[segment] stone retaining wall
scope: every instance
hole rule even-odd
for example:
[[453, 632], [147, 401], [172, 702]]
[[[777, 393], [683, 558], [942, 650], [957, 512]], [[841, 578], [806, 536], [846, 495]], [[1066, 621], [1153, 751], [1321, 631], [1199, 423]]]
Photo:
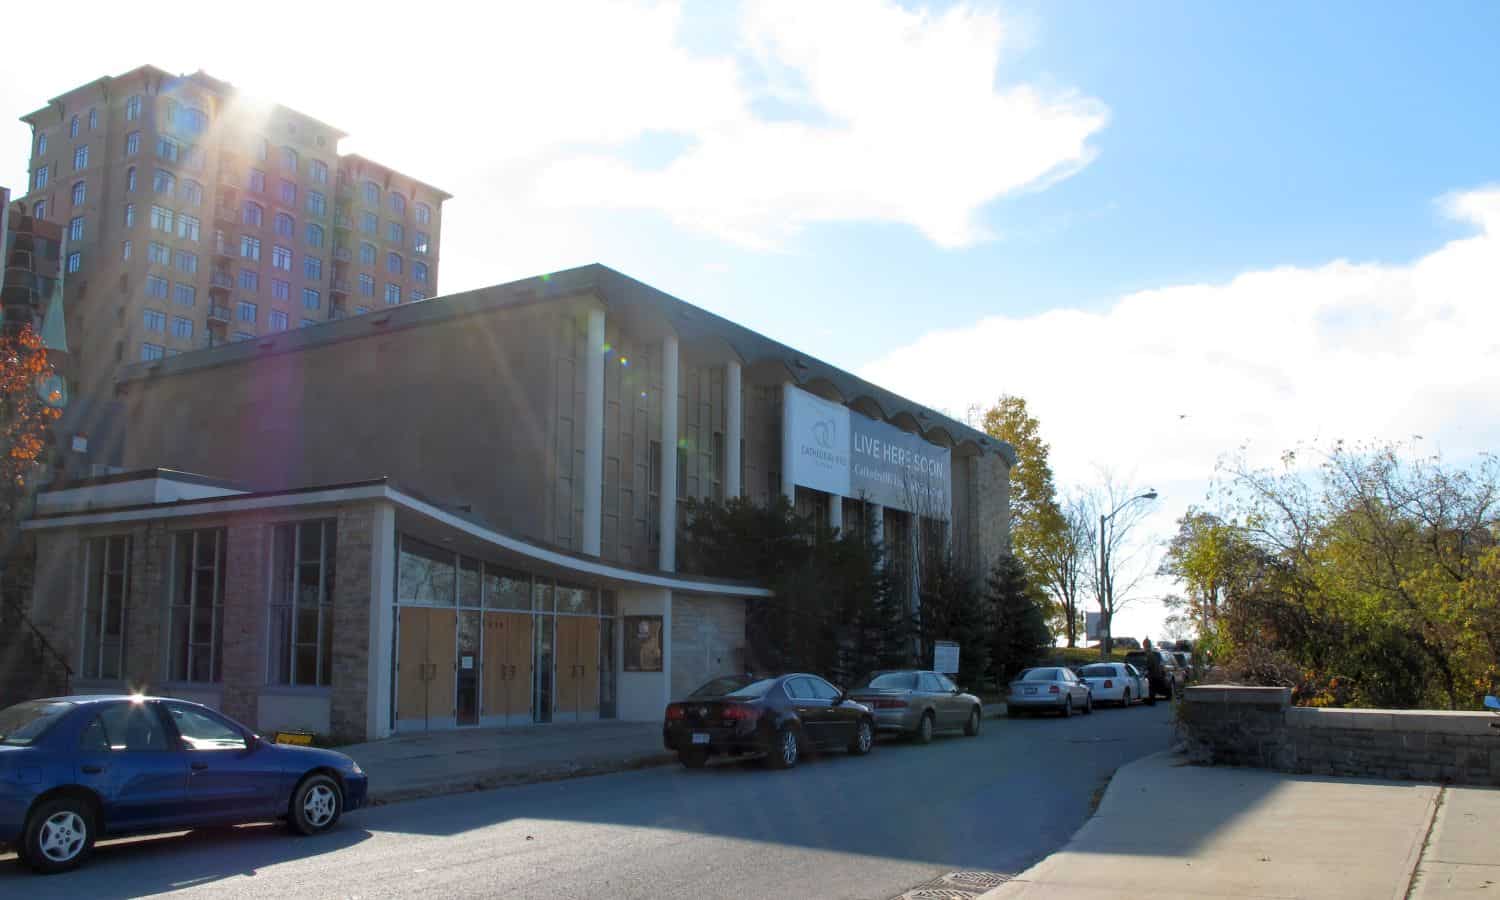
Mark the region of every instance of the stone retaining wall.
[[1200, 762], [1252, 766], [1296, 773], [1434, 781], [1500, 787], [1500, 728], [1492, 727], [1500, 718], [1489, 712], [1463, 712], [1306, 708], [1290, 706], [1290, 689], [1212, 685], [1187, 688], [1179, 714], [1191, 757]]

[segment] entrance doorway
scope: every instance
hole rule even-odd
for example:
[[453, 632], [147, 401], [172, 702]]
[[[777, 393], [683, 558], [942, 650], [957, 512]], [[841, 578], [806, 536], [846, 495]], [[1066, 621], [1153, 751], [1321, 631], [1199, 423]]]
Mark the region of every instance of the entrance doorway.
[[397, 680], [397, 728], [417, 728], [454, 727], [456, 723], [455, 681], [456, 665], [455, 652], [456, 610], [441, 608], [399, 607], [397, 617], [399, 650]]
[[533, 616], [527, 613], [486, 612], [484, 616], [483, 705], [482, 723], [486, 725], [525, 724], [531, 720]]
[[574, 721], [597, 718], [599, 707], [599, 665], [600, 631], [599, 619], [559, 615], [556, 620], [556, 719], [563, 721]]

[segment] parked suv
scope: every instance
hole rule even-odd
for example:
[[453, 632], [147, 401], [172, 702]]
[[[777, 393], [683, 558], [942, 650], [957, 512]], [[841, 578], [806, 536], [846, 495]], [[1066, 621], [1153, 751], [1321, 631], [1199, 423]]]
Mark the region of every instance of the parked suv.
[[1154, 650], [1142, 650], [1126, 653], [1125, 662], [1146, 674], [1149, 682], [1151, 697], [1164, 697], [1172, 700], [1186, 683], [1186, 673], [1169, 652]]

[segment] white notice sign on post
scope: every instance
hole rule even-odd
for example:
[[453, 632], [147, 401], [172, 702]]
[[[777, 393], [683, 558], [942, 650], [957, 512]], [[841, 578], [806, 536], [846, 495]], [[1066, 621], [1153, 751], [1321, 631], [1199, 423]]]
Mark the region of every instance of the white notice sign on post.
[[959, 671], [959, 657], [960, 645], [955, 642], [939, 641], [934, 643], [933, 654], [934, 658], [933, 667], [934, 671], [944, 674], [956, 675]]

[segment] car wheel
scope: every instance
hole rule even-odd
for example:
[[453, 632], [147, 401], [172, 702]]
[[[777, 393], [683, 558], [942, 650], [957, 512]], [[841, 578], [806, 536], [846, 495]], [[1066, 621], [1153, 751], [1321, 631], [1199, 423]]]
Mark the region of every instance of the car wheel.
[[61, 796], [43, 803], [34, 808], [27, 820], [21, 843], [21, 857], [36, 871], [43, 874], [54, 874], [68, 871], [82, 864], [92, 852], [95, 835], [93, 808], [84, 798], [75, 796]]
[[856, 755], [864, 755], [869, 753], [873, 747], [874, 733], [871, 722], [867, 719], [861, 719], [858, 724], [855, 738], [848, 749], [850, 753]]
[[678, 758], [681, 764], [687, 768], [694, 769], [704, 768], [708, 760], [708, 755], [707, 751], [701, 750], [684, 750], [678, 752]]
[[929, 711], [923, 714], [914, 737], [917, 743], [924, 744], [930, 743], [933, 737], [934, 729], [934, 718], [932, 713]]
[[1148, 688], [1145, 697], [1145, 701], [1148, 706], [1154, 706], [1156, 703], [1156, 695], [1154, 690]]
[[314, 835], [328, 830], [336, 824], [341, 815], [343, 802], [342, 790], [336, 779], [324, 774], [310, 774], [302, 780], [293, 792], [288, 815], [288, 823], [292, 830], [303, 835]]
[[795, 766], [799, 758], [800, 752], [800, 740], [797, 730], [792, 727], [785, 727], [777, 733], [775, 741], [766, 759], [772, 768], [781, 769], [789, 769]]
[[1093, 708], [1092, 695], [1090, 694], [1086, 696], [1083, 712], [1084, 715], [1090, 715]]
[[969, 718], [964, 729], [964, 734], [971, 737], [979, 735], [981, 723], [981, 711], [979, 707], [975, 707], [971, 711]]
[[1019, 718], [1023, 713], [1023, 711], [1017, 708], [1008, 705], [1006, 711], [1007, 718]]
[[1071, 696], [1065, 697], [1065, 698], [1065, 700], [1061, 712], [1062, 717], [1069, 718], [1072, 716], [1072, 705]]
[[1131, 702], [1131, 697], [1130, 690], [1126, 687], [1119, 705], [1123, 708], [1128, 708]]

